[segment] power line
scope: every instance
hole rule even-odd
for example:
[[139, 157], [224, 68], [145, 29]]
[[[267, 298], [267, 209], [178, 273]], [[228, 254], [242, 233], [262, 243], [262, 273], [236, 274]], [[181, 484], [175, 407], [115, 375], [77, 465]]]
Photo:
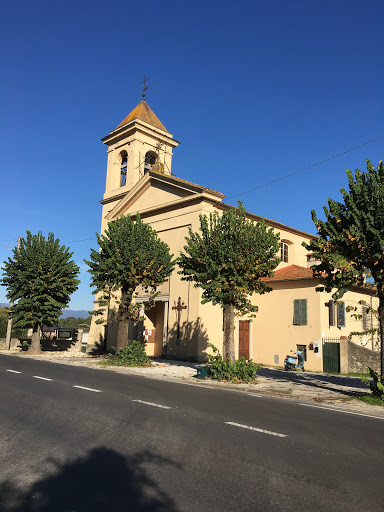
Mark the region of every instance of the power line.
[[231, 199], [238, 196], [243, 195], [255, 190], [259, 189], [290, 177], [300, 173], [331, 160], [348, 153], [360, 148], [371, 143], [384, 138], [384, 135], [383, 135], [376, 138], [361, 144], [360, 145], [347, 150], [332, 156], [326, 159], [298, 170], [286, 175], [281, 177], [258, 186], [252, 188], [245, 191], [229, 197], [226, 197], [226, 199]]
[[97, 239], [96, 238], [94, 235], [93, 237], [79, 240], [69, 241], [62, 242], [60, 243], [67, 244], [81, 242], [86, 241], [93, 240]]
[[[252, 188], [229, 197], [224, 196], [225, 199], [231, 199], [245, 194], [283, 180], [329, 161], [360, 148], [371, 143], [384, 138], [384, 134], [376, 138], [344, 151], [334, 155], [328, 158], [278, 178], [275, 179], [263, 184]], [[198, 208], [198, 209], [178, 214], [153, 221], [147, 224], [152, 224], [175, 218], [179, 217], [200, 211], [206, 211], [210, 213], [208, 210], [204, 210], [204, 208]], [[94, 235], [93, 237], [84, 239], [63, 242], [61, 243], [70, 244], [97, 239]], [[173, 203], [174, 200], [156, 205], [157, 208], [167, 206]], [[13, 248], [12, 246], [4, 245], [0, 245], [0, 246]], [[222, 202], [217, 201], [217, 205]]]

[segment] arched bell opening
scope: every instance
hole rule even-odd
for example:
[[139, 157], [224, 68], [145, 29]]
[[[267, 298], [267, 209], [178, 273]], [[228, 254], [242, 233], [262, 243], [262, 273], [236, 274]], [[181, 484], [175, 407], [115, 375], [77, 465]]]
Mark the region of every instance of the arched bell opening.
[[152, 151], [148, 151], [145, 156], [144, 170], [144, 174], [153, 169], [153, 167], [158, 159], [158, 155], [154, 152]]
[[127, 175], [127, 160], [128, 156], [126, 151], [122, 151], [120, 154], [120, 185], [121, 187], [126, 185]]

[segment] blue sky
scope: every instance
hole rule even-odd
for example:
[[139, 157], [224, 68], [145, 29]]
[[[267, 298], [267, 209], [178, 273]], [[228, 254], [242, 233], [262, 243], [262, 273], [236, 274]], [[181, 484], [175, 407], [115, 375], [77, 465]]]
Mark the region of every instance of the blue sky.
[[[384, 44], [381, 36], [384, 7], [382, 0], [348, 1], [241, 1], [147, 2], [82, 0], [1, 2], [1, 118], [0, 125], [2, 184], [1, 205], [0, 262], [9, 256], [19, 234], [52, 231], [74, 251], [74, 258], [81, 268], [81, 285], [70, 301], [70, 309], [92, 309], [93, 298], [83, 259], [89, 257], [90, 247], [96, 248], [95, 233], [100, 231], [102, 196], [105, 188], [106, 148], [99, 139], [115, 128], [140, 100], [143, 75], [150, 77], [147, 101], [165, 126], [181, 144], [174, 152], [172, 171], [179, 177], [220, 191], [229, 197], [314, 164], [384, 134], [383, 118]], [[370, 158], [375, 166], [384, 156], [384, 138], [357, 150], [289, 178], [227, 201], [234, 205], [241, 198], [247, 210], [314, 234], [310, 213], [312, 207], [319, 213], [329, 197], [339, 199], [339, 188], [346, 185], [345, 169], [365, 169], [365, 158]], [[5, 289], [0, 286], [0, 302], [5, 302]]]

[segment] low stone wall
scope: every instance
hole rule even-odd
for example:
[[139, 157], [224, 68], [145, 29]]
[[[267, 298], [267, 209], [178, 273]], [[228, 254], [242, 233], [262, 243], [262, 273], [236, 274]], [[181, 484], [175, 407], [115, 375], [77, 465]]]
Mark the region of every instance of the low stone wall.
[[[11, 347], [10, 347], [12, 350], [21, 349], [22, 345], [20, 340], [15, 338], [12, 338], [11, 341]], [[6, 345], [6, 338], [0, 338], [0, 350], [3, 350], [7, 348]]]
[[350, 341], [345, 337], [341, 337], [340, 342], [340, 373], [367, 373], [367, 366], [378, 372], [380, 371], [380, 352], [374, 351], [356, 344]]
[[[58, 351], [81, 352], [82, 338], [83, 331], [78, 329], [77, 336], [73, 339], [51, 339], [41, 338], [40, 344], [43, 351]], [[11, 341], [11, 350], [22, 350], [24, 344], [31, 340], [23, 340], [12, 338]], [[0, 350], [6, 350], [6, 338], [0, 338]]]

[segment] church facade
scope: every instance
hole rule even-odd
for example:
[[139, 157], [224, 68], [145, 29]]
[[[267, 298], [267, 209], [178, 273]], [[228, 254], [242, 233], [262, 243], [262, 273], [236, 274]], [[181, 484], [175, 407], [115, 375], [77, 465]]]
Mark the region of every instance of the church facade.
[[[102, 204], [101, 233], [109, 223], [122, 215], [136, 216], [137, 211], [143, 220], [156, 230], [160, 238], [169, 245], [171, 253], [178, 256], [183, 247], [190, 227], [193, 231], [199, 230], [199, 215], [229, 209], [222, 193], [174, 176], [171, 171], [173, 150], [179, 145], [143, 99], [121, 123], [101, 141], [108, 146], [106, 186]], [[371, 291], [359, 288], [351, 288], [344, 297], [342, 304], [334, 304], [330, 294], [315, 291], [321, 280], [313, 278], [310, 267], [314, 263], [301, 242], [310, 240], [313, 235], [268, 219], [263, 220], [280, 235], [281, 245], [279, 256], [281, 261], [274, 275], [268, 282], [273, 291], [262, 296], [256, 294], [251, 300], [260, 307], [255, 319], [237, 317], [235, 323], [236, 354], [263, 364], [282, 365], [285, 356], [290, 350], [303, 349], [306, 355], [306, 369], [322, 370], [322, 340], [327, 337], [347, 336], [352, 331], [361, 331], [365, 320], [354, 320], [346, 311], [347, 305], [356, 305], [362, 298], [368, 303], [373, 300]], [[189, 282], [182, 281], [176, 270], [160, 288], [154, 307], [144, 312], [144, 306], [149, 297], [146, 289], [139, 289], [135, 300], [143, 305], [144, 325], [130, 326], [130, 339], [145, 337], [147, 355], [192, 361], [206, 361], [210, 342], [222, 352], [223, 340], [223, 315], [221, 307], [201, 303], [201, 290]], [[96, 324], [93, 317], [87, 350], [102, 346], [112, 348], [116, 333], [114, 322], [109, 320], [105, 325]], [[257, 222], [261, 217], [247, 212], [248, 218]]]

